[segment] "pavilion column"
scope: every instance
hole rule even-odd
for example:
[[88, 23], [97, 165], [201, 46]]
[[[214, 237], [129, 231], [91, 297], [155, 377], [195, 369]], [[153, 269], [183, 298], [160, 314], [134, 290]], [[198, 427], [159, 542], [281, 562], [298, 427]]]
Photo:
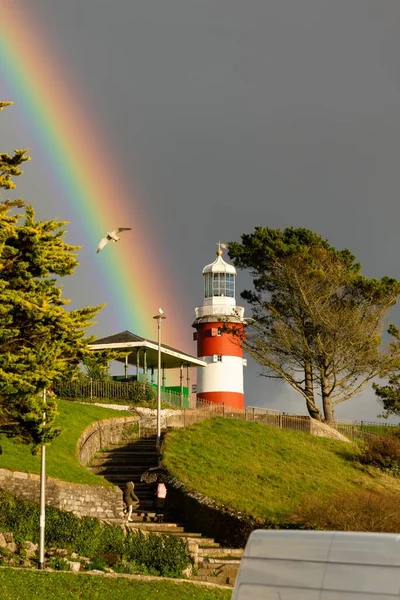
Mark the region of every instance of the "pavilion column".
[[193, 407], [191, 405], [191, 398], [192, 394], [190, 386], [191, 385], [190, 380], [191, 382], [191, 370], [189, 365], [187, 365], [187, 385], [188, 391], [189, 407]]
[[136, 367], [137, 381], [139, 381], [140, 369], [140, 348], [138, 348], [136, 354]]
[[146, 384], [148, 379], [147, 376], [147, 350], [148, 349], [144, 348], [143, 353], [143, 366], [144, 380]]
[[184, 401], [183, 384], [183, 363], [181, 363], [180, 366], [180, 403], [181, 409], [184, 405]]
[[126, 380], [128, 377], [128, 354], [125, 358], [124, 371], [124, 375]]
[[162, 386], [165, 387], [166, 380], [165, 365], [165, 361], [162, 365]]
[[151, 383], [154, 384], [154, 367], [151, 367]]

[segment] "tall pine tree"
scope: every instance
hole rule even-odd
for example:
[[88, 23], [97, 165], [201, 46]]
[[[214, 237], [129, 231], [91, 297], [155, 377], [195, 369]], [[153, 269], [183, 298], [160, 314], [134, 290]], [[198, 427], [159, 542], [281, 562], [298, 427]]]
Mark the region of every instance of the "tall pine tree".
[[[43, 423], [43, 389], [51, 387], [54, 380], [77, 371], [80, 361], [89, 354], [88, 343], [93, 339], [86, 336], [86, 330], [101, 307], [89, 307], [78, 310], [66, 310], [69, 300], [63, 299], [58, 279], [72, 274], [78, 263], [76, 255], [78, 248], [63, 241], [66, 223], [55, 220], [36, 220], [34, 209], [20, 199], [14, 200], [5, 199], [0, 196], [0, 424], [3, 432], [17, 437], [35, 446], [50, 441], [58, 432], [55, 428], [56, 404], [54, 399], [48, 398], [46, 409], [46, 424]], [[12, 156], [6, 153], [0, 154], [0, 189], [11, 190], [15, 188], [14, 178], [22, 174], [21, 164], [29, 159], [26, 150], [15, 150]], [[12, 103], [0, 102], [0, 110]]]
[[243, 342], [244, 349], [262, 365], [265, 376], [285, 381], [304, 397], [308, 412], [314, 419], [334, 422], [336, 406], [357, 394], [378, 374], [387, 372], [392, 368], [395, 354], [393, 345], [382, 348], [382, 335], [388, 313], [395, 304], [400, 293], [400, 283], [393, 278], [367, 279], [361, 273], [361, 266], [347, 249], [338, 250], [312, 231], [301, 228], [288, 228], [284, 230], [256, 227], [254, 233], [242, 235], [242, 243], [233, 242], [229, 243], [229, 254], [238, 268], [248, 269], [253, 278], [253, 289], [244, 291], [242, 295], [252, 307], [254, 320], [248, 327]]

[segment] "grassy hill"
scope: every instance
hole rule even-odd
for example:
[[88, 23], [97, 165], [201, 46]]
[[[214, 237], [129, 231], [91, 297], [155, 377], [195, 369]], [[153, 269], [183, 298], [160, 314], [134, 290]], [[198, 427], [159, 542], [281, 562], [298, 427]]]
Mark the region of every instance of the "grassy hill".
[[213, 588], [180, 581], [168, 581], [164, 579], [157, 580], [153, 579], [142, 581], [137, 577], [113, 577], [95, 576], [87, 574], [77, 574], [65, 572], [50, 572], [8, 569], [3, 567], [0, 571], [0, 590], [2, 600], [19, 600], [23, 598], [33, 598], [37, 600], [75, 600], [79, 598], [86, 600], [125, 600], [129, 598], [137, 600], [146, 600], [153, 598], [160, 600], [168, 600], [172, 598], [176, 600], [229, 600], [231, 596], [231, 590]]
[[335, 493], [356, 490], [379, 490], [386, 491], [391, 488], [400, 492], [400, 481], [383, 474], [376, 469], [362, 466], [356, 459], [357, 448], [350, 444], [324, 438], [313, 437], [308, 434], [270, 428], [260, 424], [218, 418], [201, 422], [186, 428], [173, 431], [167, 435], [163, 450], [163, 460], [168, 470], [188, 487], [214, 499], [219, 503], [241, 511], [249, 515], [273, 522], [281, 523], [309, 498], [325, 499]]
[[[96, 406], [79, 404], [58, 399], [57, 403], [59, 414], [55, 424], [63, 429], [60, 437], [55, 440], [46, 450], [46, 475], [70, 482], [97, 485], [110, 485], [105, 479], [92, 473], [80, 464], [76, 456], [76, 446], [81, 433], [92, 423], [99, 420], [124, 416], [123, 412]], [[32, 455], [30, 446], [18, 443], [0, 434], [0, 443], [2, 450], [0, 457], [0, 467], [14, 470], [35, 473], [40, 473], [40, 454]]]

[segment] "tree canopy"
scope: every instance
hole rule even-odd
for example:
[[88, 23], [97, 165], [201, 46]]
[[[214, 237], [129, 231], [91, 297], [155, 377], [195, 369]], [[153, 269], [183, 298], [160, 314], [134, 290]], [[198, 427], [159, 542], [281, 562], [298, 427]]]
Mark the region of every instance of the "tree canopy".
[[[394, 362], [394, 367], [388, 375], [387, 383], [381, 385], [375, 382], [372, 384], [376, 394], [378, 403], [381, 405], [384, 410], [382, 417], [387, 418], [393, 415], [400, 416], [400, 360]], [[400, 330], [393, 325], [388, 329], [392, 337], [392, 345], [394, 349], [394, 354], [399, 354], [400, 344]]]
[[236, 267], [248, 270], [253, 278], [253, 288], [242, 292], [242, 297], [251, 305], [253, 314], [242, 340], [245, 349], [263, 368], [263, 375], [285, 381], [304, 397], [309, 415], [319, 420], [334, 421], [334, 406], [356, 395], [373, 378], [392, 367], [394, 358], [393, 347], [382, 348], [382, 338], [386, 317], [400, 295], [400, 284], [394, 278], [368, 279], [361, 274], [361, 266], [349, 249], [337, 250], [324, 239], [310, 230], [302, 228], [288, 228], [284, 230], [256, 227], [254, 233], [241, 235], [242, 242], [229, 242], [229, 254]]
[[[101, 307], [88, 307], [77, 310], [67, 310], [66, 306], [70, 301], [63, 298], [59, 279], [73, 274], [78, 264], [77, 257], [78, 247], [67, 244], [64, 240], [66, 223], [58, 220], [36, 220], [33, 207], [20, 199], [11, 200], [0, 197], [0, 423], [2, 430], [34, 445], [49, 441], [58, 433], [54, 426], [56, 407], [54, 399], [48, 398], [46, 409], [46, 425], [43, 421], [43, 389], [51, 387], [53, 381], [67, 374], [75, 373], [81, 360], [89, 353], [88, 344], [93, 339], [86, 336], [86, 330]], [[28, 160], [27, 150], [15, 150], [12, 155], [4, 153], [0, 155], [0, 188], [11, 190], [15, 188], [14, 178], [22, 174], [21, 165]], [[0, 109], [10, 104], [2, 102]]]

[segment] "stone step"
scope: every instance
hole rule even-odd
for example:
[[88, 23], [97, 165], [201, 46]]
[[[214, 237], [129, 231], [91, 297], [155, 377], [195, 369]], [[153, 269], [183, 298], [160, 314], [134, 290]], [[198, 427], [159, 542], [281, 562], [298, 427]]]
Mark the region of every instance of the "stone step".
[[140, 467], [145, 471], [149, 469], [157, 468], [157, 463], [153, 460], [144, 461], [143, 459], [137, 460], [134, 458], [121, 458], [117, 457], [113, 459], [109, 457], [107, 459], [103, 459], [103, 457], [97, 457], [91, 461], [90, 465], [91, 467], [102, 466], [120, 466], [134, 465]]
[[131, 479], [126, 479], [126, 474], [130, 472], [133, 477], [136, 477], [136, 483], [146, 485], [154, 485], [154, 483], [146, 483], [145, 481], [141, 481], [141, 477], [146, 469], [142, 466], [135, 467], [135, 465], [128, 465], [125, 467], [121, 466], [104, 465], [99, 464], [89, 468], [92, 472], [97, 473], [107, 472], [111, 475], [115, 476], [120, 472], [121, 476], [120, 479], [123, 479], [123, 486]]
[[[155, 512], [148, 512], [145, 519], [138, 513], [132, 512], [132, 526], [152, 531], [163, 531], [165, 530], [170, 534], [187, 539], [188, 541], [192, 540], [201, 548], [218, 548], [221, 546], [211, 538], [203, 538], [200, 532], [186, 532], [183, 526], [167, 520], [160, 523], [154, 522], [153, 520], [157, 516]], [[107, 521], [113, 524], [126, 524], [126, 518], [120, 519], [108, 519]], [[150, 528], [146, 526], [150, 524]]]
[[238, 558], [240, 559], [243, 554], [243, 549], [225, 548], [199, 548], [199, 556], [210, 558], [218, 558], [221, 562], [221, 558]]
[[157, 452], [156, 444], [147, 440], [143, 442], [139, 441], [127, 444], [122, 445], [118, 444], [109, 444], [102, 452], [111, 452], [116, 451], [114, 452], [137, 451], [143, 451], [141, 452], [147, 451], [155, 453]]
[[111, 483], [116, 487], [120, 487], [122, 492], [125, 487], [127, 481], [131, 481], [134, 482], [136, 488], [136, 484], [140, 482], [140, 477], [133, 475], [126, 477], [126, 474], [122, 477], [115, 474], [111, 474], [104, 477], [104, 478]]
[[184, 532], [183, 538], [184, 536], [188, 539], [192, 540], [198, 544], [199, 548], [205, 547], [210, 548], [218, 548], [220, 547], [219, 543], [215, 542], [212, 538], [205, 538], [201, 537], [201, 534], [195, 534], [188, 532]]
[[[148, 486], [149, 490], [153, 485], [153, 490], [155, 487], [155, 483], [149, 484], [140, 481], [141, 475], [142, 474], [137, 472], [137, 473], [132, 474], [132, 477], [128, 480], [131, 481], [135, 484], [135, 488], [136, 490], [136, 486]], [[116, 478], [115, 474], [113, 474], [109, 477], [113, 477], [113, 481], [119, 481], [119, 483], [114, 484], [122, 490], [126, 489], [125, 488], [126, 483], [128, 479]], [[108, 480], [111, 481], [111, 478]]]
[[198, 555], [199, 566], [203, 566], [208, 563], [213, 564], [215, 568], [224, 566], [229, 565], [229, 566], [236, 565], [240, 565], [240, 557], [233, 557], [221, 556], [217, 557], [209, 556], [202, 556], [200, 553], [200, 547], [199, 550], [199, 557]]
[[156, 446], [156, 442], [149, 439], [142, 440], [138, 440], [126, 443], [127, 444], [110, 444], [103, 450], [110, 450], [117, 449], [115, 450], [134, 449], [140, 448], [145, 449], [149, 449], [153, 451], [157, 450]]
[[139, 492], [138, 496], [141, 492], [146, 493], [151, 492], [154, 498], [155, 488], [148, 484], [148, 487], [139, 487], [140, 480], [134, 478], [130, 476], [126, 477], [127, 473], [123, 475], [118, 478], [115, 474], [105, 475], [104, 477], [106, 480], [113, 484], [114, 487], [119, 487], [122, 494], [128, 481], [132, 481], [135, 486], [135, 493]]
[[196, 570], [196, 575], [192, 576], [191, 579], [207, 581], [213, 581], [216, 583], [223, 583], [233, 585], [237, 576], [239, 565], [231, 566], [222, 565], [220, 566], [214, 565], [210, 565], [211, 568], [207, 569], [200, 567]]
[[149, 498], [150, 497], [154, 500], [155, 495], [154, 492], [154, 488], [143, 488], [145, 487], [140, 488], [138, 483], [137, 486], [135, 485], [134, 493], [140, 498], [143, 497]]
[[[150, 484], [143, 482], [140, 481], [140, 478], [135, 484], [134, 488], [135, 492], [137, 490], [148, 490], [152, 489], [154, 493], [155, 488], [155, 484]], [[123, 491], [125, 488], [126, 482], [125, 480], [123, 487], [122, 485], [121, 491]]]
[[234, 579], [232, 582], [231, 578], [227, 577], [223, 574], [216, 575], [212, 575], [206, 576], [200, 575], [191, 576], [189, 580], [198, 581], [209, 583], [213, 583], [219, 585], [228, 585], [233, 587], [234, 583]]
[[[184, 531], [184, 524], [174, 522], [167, 519], [161, 523], [150, 521], [144, 521], [139, 519], [137, 514], [136, 516], [133, 512], [132, 517], [134, 524], [140, 525], [143, 529], [152, 530], [159, 528], [164, 528], [170, 530], [174, 530], [180, 532]], [[110, 518], [106, 520], [108, 523], [117, 525], [127, 523], [126, 518]], [[147, 513], [150, 515], [151, 513]]]
[[[140, 503], [137, 512], [140, 513], [145, 513], [154, 512], [154, 505], [153, 498], [139, 497]], [[122, 504], [121, 502], [121, 511], [124, 506], [123, 502]]]
[[104, 471], [108, 471], [111, 473], [116, 473], [121, 472], [121, 474], [128, 472], [136, 473], [140, 475], [147, 470], [146, 466], [140, 464], [128, 463], [123, 464], [114, 466], [114, 462], [109, 464], [101, 464], [97, 466], [90, 466], [91, 470], [95, 472]]
[[222, 572], [235, 575], [239, 568], [239, 564], [229, 564], [221, 563], [219, 566], [215, 563], [200, 563], [197, 570], [197, 574], [203, 574], [207, 575], [211, 572]]
[[137, 447], [131, 446], [116, 446], [112, 447], [107, 447], [106, 449], [98, 451], [95, 456], [114, 456], [135, 455], [143, 457], [149, 456], [158, 457], [156, 449], [150, 446]]
[[115, 454], [114, 456], [107, 453], [107, 455], [97, 455], [92, 459], [91, 464], [102, 463], [109, 463], [109, 462], [121, 464], [128, 462], [139, 464], [142, 464], [149, 468], [148, 465], [153, 466], [157, 466], [157, 457], [152, 455], [140, 455], [133, 453]]
[[[125, 524], [130, 528], [138, 529], [149, 532], [154, 533], [158, 533], [168, 535], [175, 535], [178, 533], [184, 533], [184, 527], [179, 527], [173, 523], [168, 523], [134, 522], [129, 522], [125, 521]], [[149, 525], [154, 525], [154, 527], [149, 527]]]

